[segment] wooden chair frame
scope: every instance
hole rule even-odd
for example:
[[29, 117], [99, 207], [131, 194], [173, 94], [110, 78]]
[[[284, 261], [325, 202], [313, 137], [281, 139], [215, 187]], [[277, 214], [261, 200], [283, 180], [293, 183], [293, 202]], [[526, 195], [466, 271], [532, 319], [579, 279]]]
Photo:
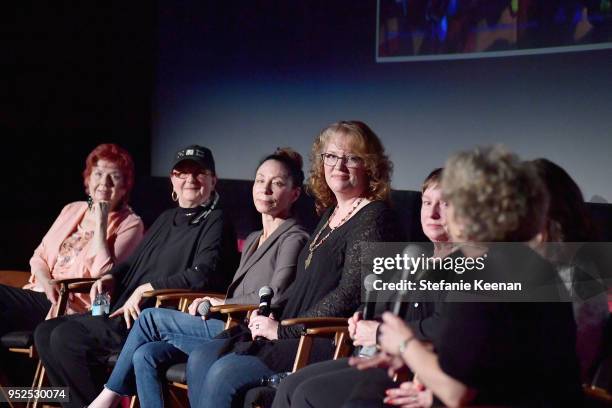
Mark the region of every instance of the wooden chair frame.
[[[284, 326], [289, 326], [298, 324], [303, 325], [303, 329], [300, 339], [292, 371], [293, 372], [307, 365], [315, 337], [334, 338], [336, 346], [333, 358], [336, 359], [348, 356], [352, 348], [352, 343], [349, 338], [348, 333], [348, 318], [318, 317], [320, 318], [304, 318], [286, 319], [279, 323]], [[259, 305], [252, 304], [248, 305], [240, 305], [229, 304], [217, 306], [210, 309], [213, 312], [218, 312], [227, 316], [226, 319], [225, 329], [235, 326], [241, 321], [250, 317], [251, 312], [258, 309]], [[188, 389], [187, 384], [176, 382], [169, 382], [170, 388], [170, 395], [173, 406], [184, 406], [179, 396], [174, 393], [172, 389], [177, 389], [183, 392]], [[178, 292], [175, 296], [180, 296]]]
[[[88, 293], [92, 285], [96, 278], [70, 278], [72, 279], [53, 280], [53, 282], [59, 285], [60, 289], [58, 303], [52, 316], [53, 318], [64, 315], [66, 311], [70, 293]], [[45, 370], [40, 360], [37, 363], [31, 387], [33, 389], [39, 389], [43, 384], [45, 377]], [[21, 275], [25, 275], [26, 278], [30, 276], [30, 273], [26, 271], [0, 271], [0, 274], [6, 278], [6, 275], [10, 275], [8, 281], [10, 283], [15, 283], [14, 287], [21, 287], [28, 281], [22, 282], [18, 282], [17, 274]], [[11, 352], [24, 354], [29, 358], [33, 359], [38, 358], [35, 347], [36, 346], [32, 345], [30, 347], [24, 348], [7, 348]], [[36, 408], [38, 405], [38, 400], [34, 399], [26, 403], [26, 407], [31, 407]]]

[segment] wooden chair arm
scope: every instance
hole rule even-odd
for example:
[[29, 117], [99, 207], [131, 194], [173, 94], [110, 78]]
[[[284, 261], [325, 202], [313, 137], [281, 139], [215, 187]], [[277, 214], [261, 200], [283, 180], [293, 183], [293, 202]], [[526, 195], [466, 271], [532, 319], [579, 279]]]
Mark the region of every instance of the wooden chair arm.
[[221, 305], [211, 308], [211, 312], [219, 312], [225, 314], [250, 312], [259, 308], [259, 305], [253, 305], [255, 304], [248, 305], [229, 304], [225, 305]]
[[0, 284], [2, 284], [13, 287], [20, 288], [27, 284], [28, 284], [31, 274], [29, 271], [13, 270], [0, 270]]
[[349, 355], [351, 347], [350, 340], [348, 334], [348, 319], [340, 318], [298, 318], [284, 320], [280, 323], [285, 326], [296, 324], [302, 324], [305, 328], [301, 335], [292, 371], [294, 372], [302, 368], [308, 364], [309, 359], [314, 340], [314, 337], [332, 337], [336, 346], [333, 358], [335, 359]]
[[612, 404], [612, 395], [606, 390], [602, 388], [595, 386], [583, 384], [583, 391], [587, 398], [591, 400], [602, 401], [608, 404]]
[[209, 292], [197, 292], [181, 291], [183, 292], [178, 292], [165, 294], [161, 294], [156, 296], [158, 300], [162, 301], [167, 300], [180, 299], [193, 300], [198, 298], [207, 297], [213, 297], [225, 299], [225, 294]]
[[53, 317], [61, 316], [65, 314], [68, 303], [69, 293], [89, 293], [91, 287], [98, 278], [70, 278], [66, 279], [53, 280], [51, 281], [60, 285], [60, 294], [56, 308], [53, 314]]
[[86, 282], [77, 282], [71, 283], [67, 285], [67, 292], [72, 293], [89, 293], [92, 286], [95, 281], [88, 281]]
[[238, 324], [245, 319], [249, 317], [252, 311], [258, 309], [260, 305], [226, 304], [211, 307], [210, 311], [214, 313], [220, 313], [226, 315], [226, 320], [225, 329], [228, 329]]
[[77, 283], [90, 283], [94, 282], [99, 278], [69, 278], [67, 279], [53, 279], [49, 282], [53, 283], [66, 286], [67, 288], [70, 284]]
[[327, 326], [325, 327], [310, 328], [306, 330], [306, 335], [311, 336], [329, 336], [344, 333], [348, 335], [348, 326]]
[[280, 322], [282, 326], [287, 326], [296, 325], [300, 324], [304, 326], [305, 330], [312, 328], [320, 327], [335, 326], [348, 326], [348, 318], [326, 317], [316, 317], [312, 318], [300, 318], [286, 319]]
[[158, 290], [154, 290], [148, 291], [143, 293], [142, 297], [145, 298], [152, 298], [157, 297], [161, 295], [164, 295], [178, 293], [184, 293], [189, 291], [185, 289], [156, 289]]

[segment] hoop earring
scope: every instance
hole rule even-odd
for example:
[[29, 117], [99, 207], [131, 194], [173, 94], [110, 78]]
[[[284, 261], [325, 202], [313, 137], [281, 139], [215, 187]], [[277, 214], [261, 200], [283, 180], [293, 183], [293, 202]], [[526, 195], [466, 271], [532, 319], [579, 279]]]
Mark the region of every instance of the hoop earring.
[[176, 202], [177, 200], [178, 202], [178, 197], [177, 193], [173, 190], [171, 196], [172, 200]]

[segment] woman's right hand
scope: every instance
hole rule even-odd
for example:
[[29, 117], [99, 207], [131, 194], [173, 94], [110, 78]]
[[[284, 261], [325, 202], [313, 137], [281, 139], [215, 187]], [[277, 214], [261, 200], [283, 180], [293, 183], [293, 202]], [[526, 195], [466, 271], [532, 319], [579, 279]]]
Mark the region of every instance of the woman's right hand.
[[97, 294], [105, 292], [111, 294], [114, 288], [115, 284], [115, 280], [113, 275], [107, 274], [101, 277], [93, 283], [90, 292], [90, 296], [92, 305]]
[[[188, 313], [191, 315], [195, 316], [197, 312], [197, 309], [200, 304], [206, 300], [210, 302], [211, 306], [215, 306], [222, 305], [225, 303], [224, 299], [214, 297], [210, 297], [206, 296], [207, 297], [198, 298], [194, 299], [188, 308]], [[205, 316], [202, 316], [203, 319], [205, 319]]]
[[110, 209], [110, 203], [107, 201], [101, 201], [93, 203], [92, 210], [97, 232], [98, 231], [103, 231], [105, 234], [107, 229], [108, 223], [108, 217]]
[[386, 390], [386, 396], [383, 402], [389, 405], [398, 406], [402, 408], [430, 408], [433, 404], [433, 394], [430, 389], [426, 389], [417, 381], [412, 382], [404, 382], [397, 388], [390, 389]]
[[348, 330], [349, 336], [353, 341], [355, 338], [357, 328], [357, 324], [361, 319], [362, 321], [362, 313], [360, 312], [355, 312], [348, 320]]
[[60, 290], [59, 285], [50, 278], [39, 278], [39, 282], [42, 287], [47, 298], [54, 306], [58, 302], [59, 298]]

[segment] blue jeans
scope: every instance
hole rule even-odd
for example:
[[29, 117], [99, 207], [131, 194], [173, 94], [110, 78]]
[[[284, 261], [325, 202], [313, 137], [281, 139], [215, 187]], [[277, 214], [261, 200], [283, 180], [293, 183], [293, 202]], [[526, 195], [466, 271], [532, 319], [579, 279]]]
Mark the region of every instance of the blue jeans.
[[187, 366], [187, 376], [189, 401], [192, 408], [228, 408], [232, 407], [232, 401], [237, 394], [259, 384], [259, 380], [263, 377], [275, 374], [258, 357], [231, 353], [219, 358], [220, 350], [226, 345], [226, 340], [212, 340], [191, 351], [189, 355]]
[[184, 362], [192, 351], [205, 342], [209, 341], [224, 329], [224, 322], [216, 319], [203, 320], [198, 316], [193, 316], [175, 310], [152, 308], [144, 310], [134, 324], [124, 345], [118, 360], [105, 387], [121, 395], [133, 395], [137, 389], [141, 407], [163, 407], [163, 384], [165, 380], [165, 369], [175, 363]]

